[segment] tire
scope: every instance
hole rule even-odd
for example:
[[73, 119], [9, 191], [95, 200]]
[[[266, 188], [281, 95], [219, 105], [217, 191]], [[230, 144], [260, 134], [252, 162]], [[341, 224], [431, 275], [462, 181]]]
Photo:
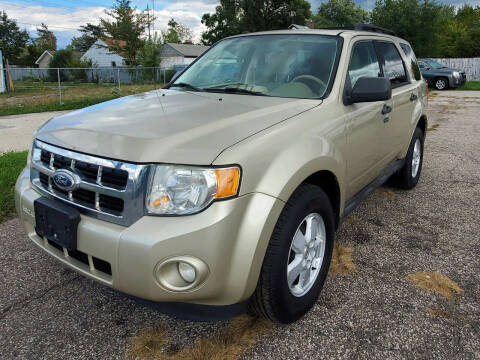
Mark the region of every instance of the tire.
[[[415, 131], [411, 140], [407, 154], [405, 158], [405, 163], [395, 176], [395, 185], [400, 188], [409, 190], [415, 187], [419, 180], [421, 173], [423, 162], [424, 139], [424, 135], [421, 129], [418, 126]], [[419, 156], [416, 149], [415, 150], [416, 143], [420, 151]], [[418, 161], [418, 166], [416, 167], [415, 165]], [[415, 162], [413, 161], [415, 156]]]
[[449, 86], [448, 79], [444, 77], [434, 79], [434, 85], [435, 89], [442, 91], [440, 90], [447, 90]]
[[[300, 318], [310, 310], [317, 300], [326, 278], [330, 264], [334, 241], [334, 213], [328, 197], [323, 190], [316, 186], [303, 184], [294, 193], [285, 205], [275, 227], [267, 249], [256, 289], [249, 302], [248, 308], [250, 312], [275, 322], [290, 323]], [[317, 226], [311, 226], [310, 229], [319, 229], [318, 234], [310, 244], [318, 242], [318, 247], [311, 247], [303, 256], [293, 242], [294, 238], [301, 239], [299, 232], [307, 239], [306, 232], [309, 221]], [[290, 285], [287, 279], [287, 273], [294, 279], [295, 270], [287, 271], [287, 266], [291, 266], [291, 269], [299, 269], [295, 264], [302, 267], [309, 268], [306, 273], [300, 273]], [[314, 252], [317, 257], [323, 254], [321, 261], [315, 258], [309, 264]], [[318, 239], [324, 237], [323, 242]], [[302, 275], [304, 281], [300, 283]]]

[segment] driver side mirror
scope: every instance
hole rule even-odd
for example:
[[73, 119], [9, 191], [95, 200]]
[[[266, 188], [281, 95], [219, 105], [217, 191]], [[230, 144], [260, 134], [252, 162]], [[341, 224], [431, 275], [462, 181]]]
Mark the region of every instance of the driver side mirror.
[[351, 89], [350, 95], [345, 97], [345, 104], [348, 105], [355, 103], [368, 102], [382, 101], [389, 100], [392, 95], [391, 84], [389, 79], [382, 77], [360, 77], [356, 82], [352, 90]]

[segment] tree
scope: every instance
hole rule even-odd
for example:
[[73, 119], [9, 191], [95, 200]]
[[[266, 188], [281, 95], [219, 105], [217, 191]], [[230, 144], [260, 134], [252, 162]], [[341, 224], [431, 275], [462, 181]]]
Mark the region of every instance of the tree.
[[352, 0], [328, 0], [328, 2], [322, 3], [319, 8], [317, 15], [314, 18], [314, 23], [316, 28], [327, 27], [350, 27], [360, 23], [368, 22], [369, 18], [369, 13], [360, 6], [355, 7], [355, 2]]
[[146, 40], [144, 47], [140, 52], [138, 58], [138, 63], [145, 67], [157, 67], [160, 62], [160, 53], [162, 45], [161, 39], [156, 34], [150, 39]]
[[46, 50], [56, 50], [57, 46], [57, 41], [56, 37], [53, 32], [49, 30], [46, 24], [42, 23], [40, 28], [36, 29], [39, 36], [35, 39], [35, 45], [39, 48], [43, 50], [42, 52]]
[[108, 47], [113, 51], [124, 53], [128, 64], [132, 65], [136, 65], [138, 53], [143, 49], [145, 40], [142, 37], [145, 31], [147, 24], [147, 14], [136, 11], [136, 8], [132, 8], [130, 0], [117, 0], [111, 11], [104, 11], [114, 20], [100, 19], [100, 25], [104, 34], [109, 37], [116, 40], [123, 40]]
[[372, 23], [394, 30], [400, 37], [404, 38], [411, 43], [417, 55], [421, 57], [440, 57], [439, 44], [440, 30], [454, 18], [455, 10], [453, 6], [447, 5], [441, 5], [432, 0], [378, 0], [375, 7], [372, 12], [371, 17]]
[[220, 0], [220, 5], [216, 7], [215, 14], [204, 14], [202, 18], [202, 23], [208, 28], [202, 35], [202, 42], [209, 45], [225, 37], [245, 32], [253, 32], [265, 30], [285, 29], [293, 23], [301, 25], [305, 25], [307, 21], [312, 15], [310, 9], [310, 3], [305, 0], [267, 0], [263, 1], [253, 0]]
[[17, 25], [16, 21], [8, 19], [6, 12], [0, 12], [0, 48], [2, 48], [4, 57], [9, 60], [9, 62], [14, 64], [18, 62], [30, 37], [29, 36], [26, 30], [21, 30]]
[[168, 27], [166, 30], [162, 30], [161, 35], [162, 33], [163, 43], [183, 43], [192, 39], [193, 33], [189, 28], [182, 24], [174, 20], [174, 18], [171, 18], [168, 23]]
[[439, 37], [439, 52], [442, 57], [476, 57], [480, 56], [480, 5], [475, 8], [470, 5], [466, 4], [458, 9], [454, 18], [449, 20], [441, 29]]
[[242, 12], [241, 5], [239, 0], [220, 0], [220, 5], [216, 7], [216, 10], [214, 14], [204, 14], [202, 18], [202, 23], [209, 29], [202, 34], [202, 42], [207, 45], [210, 45], [226, 37], [238, 34], [242, 32], [240, 23], [242, 18], [241, 13]]
[[86, 52], [98, 39], [98, 38], [102, 36], [102, 27], [88, 23], [80, 27], [79, 31], [82, 32], [82, 35], [78, 37], [72, 37], [71, 44], [66, 47], [72, 50], [79, 52]]
[[61, 81], [86, 80], [87, 78], [87, 72], [83, 68], [91, 67], [91, 61], [84, 61], [80, 60], [79, 56], [69, 49], [63, 49], [55, 52], [52, 58], [49, 63], [49, 67], [53, 69], [48, 71], [49, 75], [51, 79], [56, 80], [58, 75], [57, 74], [57, 70], [54, 68], [75, 68], [73, 69], [63, 69], [59, 70]]

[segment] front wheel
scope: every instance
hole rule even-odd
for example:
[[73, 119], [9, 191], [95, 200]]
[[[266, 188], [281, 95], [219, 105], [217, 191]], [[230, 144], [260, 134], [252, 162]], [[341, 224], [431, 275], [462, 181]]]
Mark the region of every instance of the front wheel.
[[289, 323], [297, 320], [310, 310], [317, 300], [326, 278], [333, 250], [334, 234], [334, 214], [328, 197], [322, 189], [313, 185], [305, 184], [298, 188], [286, 204], [278, 220], [267, 249], [257, 287], [249, 303], [249, 309], [256, 314], [276, 322]]
[[437, 78], [435, 81], [434, 85], [437, 90], [444, 90], [448, 89], [448, 81], [447, 79], [442, 77], [443, 78]]
[[414, 133], [409, 146], [403, 167], [399, 171], [395, 176], [396, 184], [398, 187], [409, 190], [415, 187], [419, 180], [422, 168], [423, 160], [424, 138], [423, 133], [421, 129], [417, 127]]

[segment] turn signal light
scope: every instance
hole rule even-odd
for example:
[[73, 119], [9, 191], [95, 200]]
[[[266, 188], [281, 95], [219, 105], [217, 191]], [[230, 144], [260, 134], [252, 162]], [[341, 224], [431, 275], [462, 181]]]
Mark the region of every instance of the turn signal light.
[[240, 172], [239, 168], [233, 167], [231, 168], [219, 169], [215, 169], [214, 172], [216, 176], [217, 180], [217, 189], [215, 197], [218, 198], [223, 198], [237, 195], [238, 188], [239, 186]]

